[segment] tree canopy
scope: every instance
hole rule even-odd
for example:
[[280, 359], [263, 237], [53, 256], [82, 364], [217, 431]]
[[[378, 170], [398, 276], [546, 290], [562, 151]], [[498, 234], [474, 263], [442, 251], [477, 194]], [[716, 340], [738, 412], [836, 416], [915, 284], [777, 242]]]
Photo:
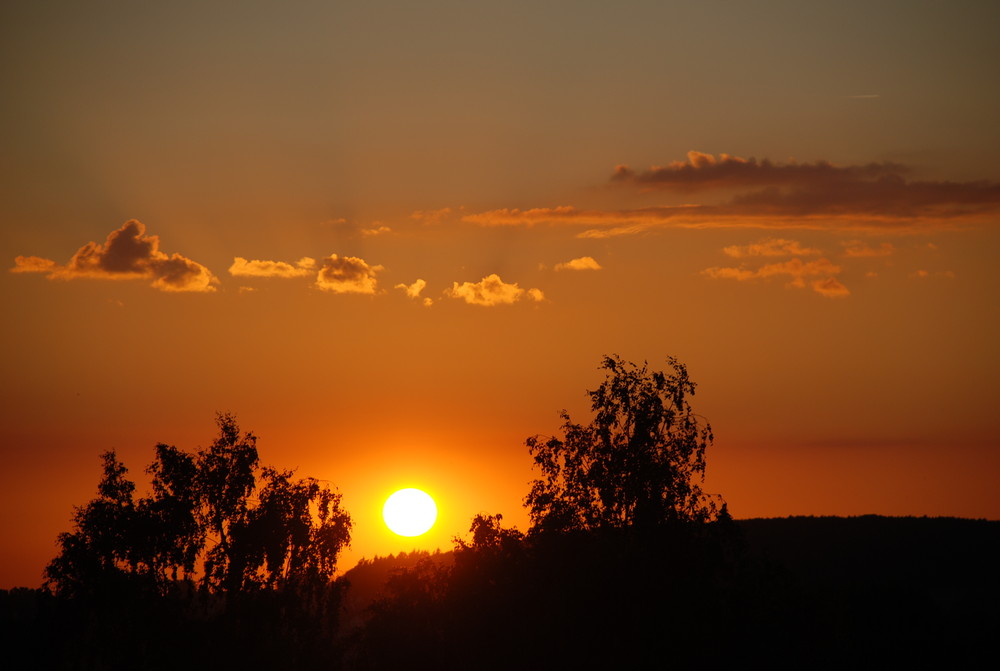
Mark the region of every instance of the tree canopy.
[[204, 591], [220, 593], [325, 584], [333, 578], [338, 554], [350, 542], [351, 518], [341, 507], [341, 494], [312, 478], [293, 479], [293, 473], [260, 466], [255, 435], [241, 432], [233, 415], [217, 415], [219, 434], [209, 448], [190, 453], [165, 444], [156, 445], [154, 462], [146, 469], [151, 478], [151, 495], [136, 499], [136, 484], [127, 478], [127, 469], [113, 450], [102, 454], [103, 472], [96, 498], [75, 510], [73, 530], [58, 536], [59, 553], [46, 568], [46, 582], [55, 592], [71, 596], [94, 594], [111, 586], [124, 584], [165, 594], [181, 580], [198, 581]]
[[597, 389], [588, 392], [594, 417], [589, 424], [574, 423], [565, 410], [561, 411], [563, 437], [530, 436], [525, 442], [542, 477], [535, 480], [525, 501], [534, 531], [636, 527], [649, 527], [677, 521], [703, 522], [728, 515], [722, 500], [705, 494], [700, 486], [705, 470], [705, 450], [714, 441], [710, 424], [694, 413], [689, 401], [695, 392], [695, 383], [689, 379], [686, 367], [670, 356], [666, 371], [651, 371], [645, 362], [641, 367], [614, 355], [604, 357], [600, 367], [607, 375]]

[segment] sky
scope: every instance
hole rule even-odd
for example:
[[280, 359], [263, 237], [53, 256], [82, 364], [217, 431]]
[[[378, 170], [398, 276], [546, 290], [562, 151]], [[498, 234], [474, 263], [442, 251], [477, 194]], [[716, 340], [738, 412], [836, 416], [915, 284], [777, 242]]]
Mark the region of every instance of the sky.
[[[341, 564], [412, 549], [449, 549], [477, 513], [503, 514], [505, 524], [528, 527], [523, 500], [535, 475], [525, 438], [558, 433], [563, 408], [578, 422], [590, 421], [587, 391], [601, 383], [601, 357], [612, 353], [659, 370], [677, 356], [698, 386], [692, 405], [714, 428], [704, 489], [724, 496], [735, 518], [796, 515], [940, 515], [1000, 519], [1000, 377], [997, 250], [1000, 246], [999, 4], [991, 1], [493, 2], [66, 2], [55, 0], [0, 6], [0, 344], [0, 587], [37, 586], [75, 507], [95, 497], [102, 451], [115, 449], [141, 487], [157, 442], [193, 451], [213, 442], [216, 412], [230, 412], [257, 437], [262, 462], [338, 486], [356, 529]], [[422, 487], [438, 500], [436, 529], [414, 540], [394, 536], [380, 523], [381, 504], [393, 490]]]

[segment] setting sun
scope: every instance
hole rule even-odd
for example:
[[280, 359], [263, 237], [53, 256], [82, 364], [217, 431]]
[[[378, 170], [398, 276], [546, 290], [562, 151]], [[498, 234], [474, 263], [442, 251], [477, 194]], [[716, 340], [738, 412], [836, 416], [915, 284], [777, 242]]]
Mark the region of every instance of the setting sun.
[[419, 489], [408, 488], [397, 491], [388, 498], [383, 507], [383, 518], [387, 527], [397, 535], [411, 537], [422, 535], [432, 528], [437, 518], [437, 507], [432, 497]]

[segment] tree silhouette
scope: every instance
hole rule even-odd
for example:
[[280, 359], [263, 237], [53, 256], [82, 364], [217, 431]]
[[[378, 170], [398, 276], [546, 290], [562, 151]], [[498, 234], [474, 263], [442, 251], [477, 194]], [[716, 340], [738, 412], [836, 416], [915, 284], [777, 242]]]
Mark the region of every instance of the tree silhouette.
[[559, 530], [590, 530], [602, 528], [651, 527], [675, 521], [703, 522], [727, 515], [724, 502], [719, 509], [716, 498], [706, 495], [699, 486], [705, 470], [705, 448], [713, 442], [711, 426], [694, 413], [688, 400], [695, 392], [695, 385], [688, 377], [686, 367], [673, 357], [667, 358], [668, 372], [650, 371], [645, 363], [640, 367], [615, 355], [604, 357], [600, 368], [606, 371], [605, 380], [589, 394], [595, 418], [588, 425], [573, 423], [565, 410], [561, 413], [563, 438], [534, 436], [525, 441], [543, 477], [534, 481], [526, 502], [534, 531]]
[[263, 589], [291, 588], [305, 591], [323, 588], [332, 580], [339, 552], [350, 542], [351, 517], [340, 507], [341, 495], [311, 478], [294, 480], [292, 472], [260, 467], [254, 434], [242, 434], [232, 414], [217, 415], [219, 435], [209, 448], [192, 454], [164, 444], [156, 445], [154, 462], [146, 470], [151, 476], [151, 495], [135, 500], [135, 484], [126, 477], [127, 469], [112, 450], [103, 454], [103, 476], [98, 486], [98, 497], [75, 511], [73, 531], [59, 534], [60, 553], [46, 568], [46, 584], [56, 593], [69, 596], [97, 595], [118, 584], [164, 594], [199, 575], [202, 589], [210, 593], [230, 593]]

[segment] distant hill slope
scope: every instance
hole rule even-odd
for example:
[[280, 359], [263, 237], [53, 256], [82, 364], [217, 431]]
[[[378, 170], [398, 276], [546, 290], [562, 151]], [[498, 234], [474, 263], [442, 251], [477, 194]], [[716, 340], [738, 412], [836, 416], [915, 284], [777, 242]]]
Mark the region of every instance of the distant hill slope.
[[365, 611], [373, 602], [384, 596], [386, 584], [390, 577], [401, 571], [414, 569], [422, 562], [431, 562], [445, 566], [451, 566], [453, 559], [452, 551], [442, 552], [413, 551], [409, 553], [401, 552], [397, 555], [377, 556], [372, 559], [363, 559], [337, 580], [347, 586], [342, 603], [342, 625], [348, 630], [352, 630], [363, 624]]

